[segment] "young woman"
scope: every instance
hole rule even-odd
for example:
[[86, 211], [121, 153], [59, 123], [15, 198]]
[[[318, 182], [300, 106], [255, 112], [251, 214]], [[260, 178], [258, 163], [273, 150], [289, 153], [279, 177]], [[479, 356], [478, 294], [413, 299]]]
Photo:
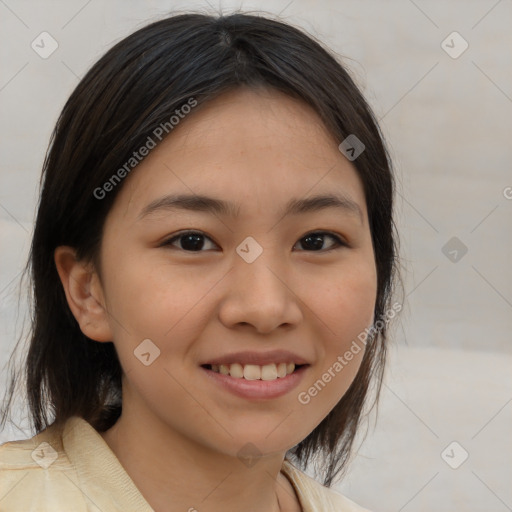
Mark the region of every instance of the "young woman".
[[[351, 78], [337, 60], [302, 31], [276, 20], [241, 13], [218, 17], [185, 13], [150, 24], [115, 45], [93, 66], [69, 98], [58, 121], [44, 165], [43, 184], [29, 261], [34, 287], [33, 323], [25, 376], [34, 438], [0, 446], [0, 511], [123, 511], [192, 512], [363, 511], [361, 507], [329, 487], [345, 467], [373, 385], [379, 391], [383, 373], [392, 296], [397, 275], [397, 241], [392, 214], [394, 187], [390, 161], [373, 114]], [[322, 484], [302, 472], [311, 461], [323, 475]]]

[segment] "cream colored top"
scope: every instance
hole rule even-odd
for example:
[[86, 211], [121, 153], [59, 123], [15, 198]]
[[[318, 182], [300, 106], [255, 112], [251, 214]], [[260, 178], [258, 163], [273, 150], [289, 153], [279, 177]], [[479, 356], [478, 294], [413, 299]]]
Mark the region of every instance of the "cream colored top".
[[[130, 512], [154, 512], [127, 473], [114, 453], [96, 430], [85, 420], [75, 416], [67, 421], [61, 435], [51, 426], [31, 439], [4, 443], [0, 447], [0, 512], [111, 512], [115, 511]], [[281, 470], [294, 487], [304, 512], [369, 512], [340, 494], [320, 484], [285, 460]]]

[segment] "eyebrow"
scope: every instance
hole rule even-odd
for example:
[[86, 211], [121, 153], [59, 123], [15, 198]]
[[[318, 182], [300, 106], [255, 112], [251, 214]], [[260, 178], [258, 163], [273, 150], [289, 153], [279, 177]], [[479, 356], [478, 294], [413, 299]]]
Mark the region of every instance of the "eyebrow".
[[[176, 194], [161, 197], [153, 201], [144, 207], [138, 216], [138, 220], [160, 211], [170, 211], [183, 210], [204, 212], [228, 216], [232, 218], [238, 217], [241, 205], [216, 198], [195, 194]], [[363, 222], [363, 215], [359, 204], [344, 194], [323, 194], [313, 196], [309, 198], [293, 198], [286, 204], [279, 214], [280, 218], [285, 216], [302, 214], [320, 211], [329, 208], [335, 208], [356, 216]]]

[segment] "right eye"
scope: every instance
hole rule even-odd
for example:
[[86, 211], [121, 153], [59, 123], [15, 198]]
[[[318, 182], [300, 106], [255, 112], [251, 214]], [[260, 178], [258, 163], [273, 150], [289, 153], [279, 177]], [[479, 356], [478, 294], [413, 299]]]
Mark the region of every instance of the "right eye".
[[195, 231], [183, 231], [162, 243], [161, 246], [174, 246], [174, 243], [181, 240], [179, 249], [183, 250], [187, 252], [200, 252], [204, 245], [204, 241], [201, 239], [205, 238], [211, 241], [211, 238], [201, 232]]

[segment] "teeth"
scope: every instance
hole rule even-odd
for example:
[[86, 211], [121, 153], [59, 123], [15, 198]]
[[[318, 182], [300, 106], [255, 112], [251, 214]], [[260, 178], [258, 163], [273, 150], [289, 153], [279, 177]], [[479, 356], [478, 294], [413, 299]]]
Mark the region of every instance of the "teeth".
[[269, 364], [271, 365], [266, 365], [262, 367], [261, 368], [261, 379], [264, 380], [273, 380], [277, 379], [278, 375], [277, 372], [277, 368], [275, 364]]
[[280, 378], [285, 377], [287, 373], [287, 364], [285, 363], [279, 363], [277, 366], [277, 376]]
[[218, 373], [236, 378], [244, 378], [247, 380], [262, 380], [266, 381], [275, 380], [278, 378], [283, 378], [295, 371], [295, 363], [280, 363], [276, 365], [274, 363], [261, 366], [252, 364], [242, 365], [238, 363], [234, 363], [230, 365], [221, 364], [219, 365], [212, 365], [212, 370]]
[[[256, 380], [261, 379], [261, 367], [257, 365], [245, 365], [243, 369], [243, 377], [247, 380]], [[231, 372], [233, 370], [230, 370], [230, 374]]]
[[244, 375], [244, 370], [242, 365], [237, 363], [233, 363], [235, 364], [230, 365], [229, 370], [230, 375], [233, 377], [238, 378], [242, 378]]

